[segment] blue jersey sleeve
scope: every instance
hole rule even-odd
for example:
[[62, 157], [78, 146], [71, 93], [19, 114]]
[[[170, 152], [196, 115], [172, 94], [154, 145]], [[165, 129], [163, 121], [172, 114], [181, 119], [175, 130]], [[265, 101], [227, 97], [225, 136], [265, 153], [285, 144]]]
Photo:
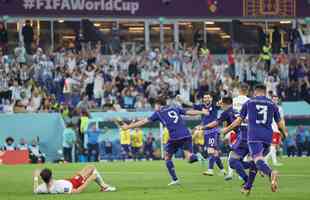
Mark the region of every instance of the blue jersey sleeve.
[[200, 111], [203, 109], [202, 105], [195, 104], [193, 107], [193, 109], [197, 110], [201, 110]]
[[223, 112], [222, 112], [217, 120], [218, 124], [220, 124], [224, 122], [225, 120], [226, 122], [227, 116], [225, 111]]
[[274, 107], [274, 119], [276, 122], [276, 123], [280, 122], [281, 118], [281, 116], [278, 108], [275, 104]]
[[176, 109], [180, 115], [186, 115], [186, 111], [182, 108], [181, 107], [177, 107]]
[[248, 107], [248, 103], [244, 103], [246, 104], [243, 104], [242, 109], [241, 109], [239, 117], [242, 117], [240, 118], [245, 119], [246, 118], [248, 113], [247, 109]]
[[159, 120], [159, 117], [157, 112], [155, 112], [147, 119], [151, 122], [154, 122]]

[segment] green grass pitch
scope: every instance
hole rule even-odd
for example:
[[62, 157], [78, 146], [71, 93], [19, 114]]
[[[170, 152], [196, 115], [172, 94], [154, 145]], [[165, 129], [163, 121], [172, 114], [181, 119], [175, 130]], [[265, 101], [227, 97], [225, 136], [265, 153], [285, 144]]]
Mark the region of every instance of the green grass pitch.
[[168, 187], [169, 177], [166, 170], [164, 161], [140, 162], [127, 162], [97, 163], [95, 164], [104, 177], [107, 182], [117, 187], [118, 191], [114, 193], [99, 193], [96, 185], [92, 184], [86, 191], [80, 194], [70, 195], [32, 195], [32, 171], [36, 168], [50, 167], [54, 172], [55, 178], [71, 177], [74, 172], [82, 168], [86, 164], [59, 164], [10, 166], [0, 166], [0, 200], [38, 200], [42, 199], [47, 200], [98, 200], [102, 199], [113, 200], [240, 200], [244, 199], [263, 200], [310, 200], [310, 158], [293, 158], [291, 159], [282, 159], [283, 166], [277, 168], [280, 172], [280, 189], [278, 193], [271, 193], [267, 178], [257, 177], [254, 189], [248, 198], [240, 194], [240, 187], [241, 181], [237, 178], [229, 182], [224, 182], [222, 176], [206, 177], [200, 175], [204, 168], [201, 164], [195, 164], [191, 165], [182, 160], [175, 161], [176, 170], [181, 182], [181, 186]]

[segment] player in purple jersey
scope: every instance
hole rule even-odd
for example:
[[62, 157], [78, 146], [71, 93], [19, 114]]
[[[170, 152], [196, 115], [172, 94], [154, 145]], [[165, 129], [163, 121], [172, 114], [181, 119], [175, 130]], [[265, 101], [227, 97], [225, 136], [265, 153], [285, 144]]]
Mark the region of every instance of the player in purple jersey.
[[250, 169], [253, 174], [249, 176], [247, 183], [243, 187], [242, 192], [245, 194], [249, 194], [252, 188], [253, 183], [256, 175], [255, 170], [258, 170], [270, 178], [271, 188], [272, 192], [276, 192], [278, 188], [278, 172], [271, 169], [265, 161], [264, 156], [268, 153], [272, 138], [272, 124], [273, 118], [277, 124], [280, 131], [283, 137], [287, 136], [284, 120], [281, 119], [280, 114], [278, 108], [271, 100], [266, 97], [266, 86], [262, 85], [255, 86], [254, 97], [250, 99], [247, 103], [243, 105], [240, 115], [229, 127], [223, 128], [222, 133], [226, 133], [232, 130], [241, 125], [242, 121], [248, 117], [248, 143], [250, 154], [255, 163], [256, 169], [250, 167]]
[[[232, 156], [238, 159], [242, 159], [248, 150], [247, 139], [247, 125], [246, 123], [242, 123], [240, 127], [240, 131], [237, 136], [238, 136], [235, 142], [231, 147], [231, 151], [232, 150], [229, 154], [228, 161], [228, 172], [227, 176], [225, 176], [224, 180], [229, 181], [227, 180], [232, 180], [233, 176], [233, 170], [230, 166], [230, 164], [229, 159], [230, 161]], [[239, 94], [238, 96], [233, 98], [233, 109], [240, 113], [241, 110], [243, 105], [244, 104], [249, 100], [248, 95], [249, 86], [246, 84], [242, 84], [239, 89]]]
[[[209, 156], [209, 164], [208, 171], [207, 171], [203, 173], [204, 175], [213, 176], [214, 174], [213, 172], [214, 164], [216, 164], [224, 175], [226, 174], [224, 167], [220, 158], [220, 154], [219, 149], [220, 137], [219, 130], [216, 126], [211, 128], [207, 127], [205, 130], [205, 145], [207, 149], [207, 152]], [[213, 105], [213, 98], [211, 94], [210, 93], [206, 93], [203, 97], [203, 104], [194, 105], [193, 108], [196, 110], [202, 110], [204, 109], [210, 112], [202, 116], [201, 126], [202, 125], [206, 125], [216, 120], [217, 119], [218, 111], [218, 106]]]
[[[229, 164], [232, 169], [236, 170], [239, 176], [243, 179], [244, 183], [246, 183], [248, 179], [248, 176], [244, 169], [250, 168], [250, 164], [249, 162], [245, 162], [243, 161], [244, 157], [249, 153], [247, 142], [242, 139], [242, 135], [240, 132], [240, 128], [236, 127], [233, 131], [237, 133], [238, 134], [238, 138], [236, 143], [232, 146], [232, 150], [230, 153], [229, 160]], [[220, 105], [223, 111], [218, 119], [201, 128], [205, 129], [206, 128], [211, 128], [216, 127], [223, 123], [227, 126], [233, 123], [235, 119], [239, 116], [239, 113], [235, 110], [233, 108], [233, 99], [230, 97], [225, 97], [221, 99]]]
[[176, 153], [179, 148], [183, 149], [186, 159], [191, 163], [198, 161], [198, 157], [193, 153], [192, 141], [192, 137], [189, 131], [186, 126], [185, 122], [182, 117], [182, 115], [201, 115], [206, 114], [207, 111], [204, 110], [200, 111], [194, 110], [190, 110], [186, 111], [179, 107], [174, 107], [166, 106], [166, 101], [163, 97], [156, 99], [155, 106], [155, 111], [151, 117], [126, 125], [126, 124], [121, 127], [124, 129], [131, 129], [135, 128], [140, 127], [150, 122], [160, 121], [169, 131], [169, 139], [165, 149], [165, 156], [166, 166], [171, 177], [172, 181], [169, 185], [175, 185], [179, 183], [178, 178], [176, 174], [174, 165], [172, 161], [172, 156]]

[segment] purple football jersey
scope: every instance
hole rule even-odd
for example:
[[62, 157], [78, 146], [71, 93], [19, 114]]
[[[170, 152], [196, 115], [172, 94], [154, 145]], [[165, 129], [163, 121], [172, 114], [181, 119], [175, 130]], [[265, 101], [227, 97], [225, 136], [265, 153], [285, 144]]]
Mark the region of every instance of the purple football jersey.
[[221, 123], [225, 122], [229, 125], [233, 123], [233, 122], [237, 117], [238, 115], [239, 117], [239, 113], [231, 107], [229, 108], [228, 109], [223, 111], [220, 115], [220, 116], [217, 121], [219, 122], [217, 123]]
[[158, 111], [154, 112], [152, 116], [148, 118], [150, 122], [159, 121], [168, 129], [170, 138], [169, 140], [177, 140], [188, 137], [192, 137], [189, 131], [186, 126], [186, 124], [182, 117], [182, 115], [186, 115], [186, 111], [182, 108], [178, 107], [164, 107]]
[[244, 104], [241, 110], [240, 117], [245, 120], [248, 116], [248, 142], [258, 142], [271, 143], [272, 139], [272, 135], [273, 131], [272, 126], [273, 118], [277, 122], [279, 122], [281, 118], [278, 108], [271, 100], [264, 96], [256, 96], [258, 97], [251, 98], [248, 102]]
[[193, 109], [202, 111], [200, 110], [206, 109], [210, 111], [209, 115], [203, 115], [201, 121], [202, 119], [202, 124], [205, 125], [206, 125], [216, 120], [218, 116], [218, 108], [215, 106], [211, 104], [212, 105], [208, 106], [204, 104], [197, 104], [199, 105], [195, 105], [194, 104]]

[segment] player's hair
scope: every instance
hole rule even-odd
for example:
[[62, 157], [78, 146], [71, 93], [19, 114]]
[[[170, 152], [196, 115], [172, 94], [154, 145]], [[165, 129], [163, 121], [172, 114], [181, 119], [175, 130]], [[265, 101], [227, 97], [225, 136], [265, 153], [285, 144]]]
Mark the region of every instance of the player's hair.
[[167, 102], [165, 97], [163, 96], [158, 97], [155, 101], [155, 104], [158, 104], [163, 106], [167, 105]]
[[266, 90], [267, 90], [265, 85], [261, 84], [255, 86], [255, 90], [263, 91], [266, 92]]
[[221, 101], [222, 101], [222, 103], [226, 105], [230, 105], [233, 104], [233, 100], [232, 97], [223, 97]]
[[5, 141], [7, 142], [5, 143], [12, 142], [13, 144], [14, 140], [12, 137], [11, 137], [7, 137]]
[[240, 91], [245, 94], [247, 94], [249, 90], [249, 86], [246, 84], [242, 84], [240, 87]]
[[50, 169], [46, 168], [44, 169], [40, 172], [40, 176], [42, 179], [44, 183], [48, 184], [50, 181], [52, 177], [52, 171]]
[[205, 96], [209, 95], [209, 96], [213, 97], [213, 93], [211, 92], [206, 92], [202, 95]]

